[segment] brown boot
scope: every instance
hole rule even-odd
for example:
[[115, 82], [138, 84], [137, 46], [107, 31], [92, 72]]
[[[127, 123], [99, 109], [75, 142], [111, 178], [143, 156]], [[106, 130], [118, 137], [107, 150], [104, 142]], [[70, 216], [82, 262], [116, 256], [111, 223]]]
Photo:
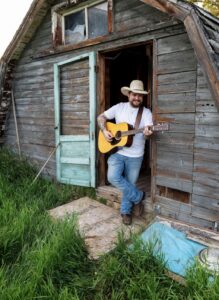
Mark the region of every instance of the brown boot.
[[130, 225], [132, 222], [132, 216], [129, 214], [123, 214], [121, 215], [122, 217], [123, 224], [128, 225]]
[[145, 192], [143, 192], [143, 195], [141, 201], [137, 204], [134, 205], [133, 210], [133, 215], [137, 217], [143, 216], [142, 215], [144, 211], [144, 206], [143, 201], [145, 198]]

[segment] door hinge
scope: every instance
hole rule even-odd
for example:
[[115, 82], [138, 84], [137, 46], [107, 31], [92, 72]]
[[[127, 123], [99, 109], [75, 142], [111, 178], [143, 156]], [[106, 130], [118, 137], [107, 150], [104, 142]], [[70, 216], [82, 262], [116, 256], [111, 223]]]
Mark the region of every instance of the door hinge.
[[94, 66], [95, 73], [98, 73], [99, 71], [99, 66], [97, 65]]

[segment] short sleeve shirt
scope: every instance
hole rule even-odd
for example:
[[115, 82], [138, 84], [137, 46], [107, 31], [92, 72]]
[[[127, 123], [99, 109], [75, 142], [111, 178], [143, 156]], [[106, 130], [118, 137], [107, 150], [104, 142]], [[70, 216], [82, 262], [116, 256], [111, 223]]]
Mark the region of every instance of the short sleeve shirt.
[[[127, 103], [120, 103], [113, 106], [109, 109], [104, 112], [105, 117], [110, 120], [115, 118], [116, 124], [120, 123], [125, 122], [133, 126], [134, 127], [138, 111], [138, 108], [136, 108], [132, 107], [130, 103], [126, 102]], [[132, 157], [140, 157], [144, 155], [145, 139], [143, 133], [137, 133], [133, 138], [133, 142], [131, 146], [132, 147], [120, 147], [117, 153], [118, 153], [125, 156]], [[142, 128], [146, 126], [150, 126], [153, 125], [152, 116], [152, 114], [150, 110], [144, 107], [140, 124], [139, 123], [139, 128]]]

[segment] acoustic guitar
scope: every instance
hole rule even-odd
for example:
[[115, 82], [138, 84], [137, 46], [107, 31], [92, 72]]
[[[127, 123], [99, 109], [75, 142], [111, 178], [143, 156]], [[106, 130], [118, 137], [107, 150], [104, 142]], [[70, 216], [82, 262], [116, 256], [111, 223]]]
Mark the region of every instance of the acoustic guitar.
[[[134, 135], [144, 131], [144, 128], [134, 129], [132, 128], [134, 127], [127, 123], [121, 123], [115, 124], [107, 121], [106, 126], [107, 130], [111, 132], [113, 136], [112, 141], [108, 142], [105, 138], [102, 131], [101, 130], [99, 131], [98, 142], [98, 147], [100, 152], [102, 153], [106, 153], [116, 147], [125, 147], [123, 146], [130, 147], [132, 144]], [[149, 126], [152, 131], [165, 131], [169, 130], [169, 124], [167, 123], [160, 123], [162, 124], [152, 125], [154, 126]]]

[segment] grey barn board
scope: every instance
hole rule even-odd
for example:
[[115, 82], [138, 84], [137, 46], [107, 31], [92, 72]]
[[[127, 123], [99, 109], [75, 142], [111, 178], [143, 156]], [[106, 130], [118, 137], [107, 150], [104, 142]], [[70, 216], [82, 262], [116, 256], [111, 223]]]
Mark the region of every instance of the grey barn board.
[[[22, 154], [28, 157], [41, 167], [55, 146], [54, 91], [54, 65], [92, 51], [98, 54], [117, 49], [124, 49], [134, 45], [142, 45], [149, 41], [153, 46], [153, 84], [152, 109], [155, 117], [170, 119], [170, 131], [166, 133], [157, 133], [154, 138], [153, 159], [153, 200], [161, 209], [161, 214], [187, 222], [214, 229], [214, 222], [219, 221], [219, 115], [217, 106], [214, 101], [203, 69], [198, 61], [196, 52], [182, 22], [172, 15], [162, 12], [157, 9], [138, 0], [114, 0], [113, 5], [113, 32], [107, 36], [103, 42], [91, 43], [84, 46], [55, 52], [53, 47], [51, 6], [67, 1], [50, 1], [51, 5], [34, 34], [24, 47], [18, 60], [14, 72], [13, 87], [16, 104], [16, 112], [19, 136]], [[82, 61], [73, 64], [65, 65], [61, 68], [60, 79], [61, 115], [63, 126], [62, 130], [66, 134], [87, 134], [89, 130], [89, 72], [87, 64]], [[11, 108], [7, 119], [5, 135], [5, 144], [16, 150], [17, 146], [13, 113]], [[56, 172], [56, 159], [54, 155], [43, 170], [45, 174], [55, 178]], [[213, 20], [203, 15], [210, 36]], [[178, 191], [186, 198], [185, 202], [170, 196]], [[97, 85], [97, 112], [101, 106], [101, 98]], [[101, 75], [97, 68], [97, 83]], [[216, 42], [216, 35], [214, 35], [214, 46]], [[101, 67], [99, 60], [96, 67]], [[167, 192], [164, 196], [163, 189]]]
[[196, 101], [198, 109], [196, 115], [196, 131], [194, 147], [194, 173], [193, 175], [194, 179], [192, 200], [192, 204], [194, 204], [194, 216], [197, 209], [204, 207], [203, 212], [198, 215], [202, 216], [207, 214], [211, 216], [219, 215], [219, 170], [218, 166], [219, 162], [219, 116], [211, 96], [209, 93], [205, 77], [200, 66], [198, 66], [197, 93], [197, 101]]
[[[182, 34], [164, 38], [158, 39], [158, 55], [157, 80], [158, 84], [157, 109], [160, 114], [164, 114], [173, 119], [170, 126], [170, 130], [166, 136], [158, 142], [157, 149], [157, 159], [156, 182], [157, 185], [176, 189], [192, 193], [193, 181], [193, 155], [195, 128], [195, 98], [196, 84], [196, 60], [193, 50], [186, 34]], [[184, 151], [184, 142], [190, 138], [190, 147]], [[158, 138], [162, 133], [158, 134]], [[163, 139], [164, 145], [162, 143]]]

